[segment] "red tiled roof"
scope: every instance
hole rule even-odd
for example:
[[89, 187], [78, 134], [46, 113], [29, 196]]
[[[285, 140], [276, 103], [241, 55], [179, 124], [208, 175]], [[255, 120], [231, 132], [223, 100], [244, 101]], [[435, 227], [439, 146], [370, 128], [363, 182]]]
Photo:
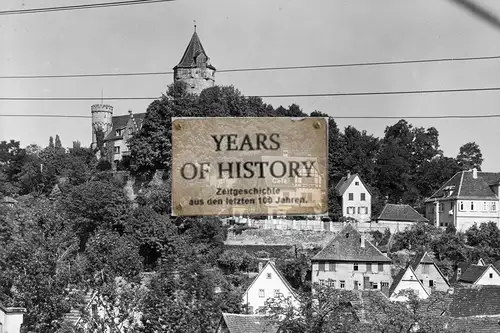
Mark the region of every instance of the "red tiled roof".
[[227, 328], [229, 333], [276, 333], [279, 329], [274, 325], [270, 324], [266, 317], [262, 315], [253, 315], [237, 314], [223, 313], [221, 321], [219, 325], [221, 325], [226, 328]]
[[378, 220], [398, 221], [413, 222], [428, 222], [429, 220], [424, 217], [409, 205], [386, 204], [383, 209], [380, 215], [375, 219]]
[[374, 262], [393, 262], [389, 258], [385, 256], [372, 244], [365, 238], [365, 247], [361, 249], [361, 234], [349, 223], [345, 228], [338, 233], [322, 250], [311, 259], [314, 261], [328, 260], [335, 261], [351, 261]]
[[[180, 62], [174, 69], [179, 68], [191, 68], [196, 67], [196, 57], [200, 54], [202, 54], [208, 59], [207, 55], [196, 32], [195, 31], [190, 41]], [[212, 69], [216, 69], [212, 66], [208, 65], [206, 66]]]
[[426, 201], [428, 202], [434, 199], [489, 199], [498, 200], [497, 196], [489, 186], [498, 183], [499, 174], [495, 173], [477, 172], [477, 178], [473, 179], [473, 171], [463, 171], [456, 174], [428, 199]]
[[449, 306], [449, 316], [454, 317], [489, 316], [495, 315], [500, 316], [500, 286], [481, 285], [468, 288], [456, 288], [452, 296], [452, 301]]

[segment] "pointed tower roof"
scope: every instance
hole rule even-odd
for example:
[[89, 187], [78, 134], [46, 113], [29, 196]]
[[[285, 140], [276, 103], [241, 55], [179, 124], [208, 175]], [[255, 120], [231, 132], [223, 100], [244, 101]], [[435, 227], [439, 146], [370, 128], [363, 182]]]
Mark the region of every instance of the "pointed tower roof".
[[215, 70], [215, 67], [214, 67], [208, 63], [209, 58], [206, 53], [204, 49], [198, 36], [195, 30], [181, 60], [177, 66], [173, 69], [180, 68], [190, 68], [197, 67], [196, 61], [196, 57], [201, 54], [203, 54], [207, 60], [207, 66], [207, 67]]

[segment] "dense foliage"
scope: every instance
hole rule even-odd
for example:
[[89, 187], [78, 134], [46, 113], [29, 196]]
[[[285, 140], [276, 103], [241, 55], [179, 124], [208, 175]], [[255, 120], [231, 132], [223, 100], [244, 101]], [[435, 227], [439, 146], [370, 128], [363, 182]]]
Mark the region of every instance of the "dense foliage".
[[[19, 201], [14, 207], [0, 206], [0, 304], [25, 307], [24, 327], [27, 332], [75, 332], [64, 324], [64, 314], [82, 306], [82, 298], [90, 293], [95, 304], [105, 310], [103, 316], [96, 316], [85, 306], [82, 310], [86, 332], [104, 331], [104, 327], [132, 332], [213, 332], [221, 311], [242, 313], [241, 296], [250, 281], [248, 272], [256, 271], [260, 262], [270, 255], [264, 251], [249, 253], [223, 248], [228, 231], [217, 218], [175, 218], [170, 215], [169, 179], [141, 183], [134, 199], [124, 188], [126, 182], [112, 171], [109, 162], [96, 159], [95, 152], [75, 142], [70, 150], [63, 148], [57, 135], [44, 149], [33, 144], [22, 149], [18, 141], [0, 142], [0, 199], [8, 195]], [[329, 149], [330, 215], [339, 219], [341, 212], [333, 185], [347, 172], [359, 173], [372, 192], [374, 213], [378, 212], [386, 201], [418, 205], [458, 170], [481, 166], [482, 158], [478, 145], [471, 143], [463, 145], [457, 158], [445, 157], [439, 149], [438, 133], [435, 128], [416, 128], [403, 120], [386, 128], [384, 138], [379, 138], [350, 126], [341, 131], [329, 116]], [[130, 141], [131, 159], [120, 167], [128, 169], [139, 179], [149, 180], [158, 168], [169, 174], [171, 117], [202, 116], [309, 116], [296, 105], [274, 108], [255, 97], [246, 97], [233, 87], [218, 86], [204, 90], [199, 96], [187, 94], [183, 83], [171, 85], [165, 96], [150, 105], [141, 131]], [[444, 271], [448, 274], [457, 262], [481, 257], [490, 262], [499, 259], [500, 233], [493, 223], [472, 228], [464, 234], [449, 230], [443, 232], [427, 225], [419, 225], [408, 231], [394, 235], [388, 233], [372, 234], [377, 243], [388, 246], [393, 251], [425, 248], [433, 252]], [[351, 296], [328, 290], [320, 291], [320, 305], [310, 301], [311, 278], [310, 259], [315, 252], [294, 250], [275, 255], [276, 264], [290, 284], [303, 292], [304, 307], [299, 315], [302, 321], [289, 320], [285, 325], [290, 332], [337, 332], [350, 330], [354, 312], [346, 304]], [[310, 116], [328, 116], [315, 110]], [[336, 301], [333, 305], [327, 300], [333, 296]], [[331, 312], [322, 305], [334, 307]], [[142, 317], [135, 317], [133, 313], [142, 313]]]

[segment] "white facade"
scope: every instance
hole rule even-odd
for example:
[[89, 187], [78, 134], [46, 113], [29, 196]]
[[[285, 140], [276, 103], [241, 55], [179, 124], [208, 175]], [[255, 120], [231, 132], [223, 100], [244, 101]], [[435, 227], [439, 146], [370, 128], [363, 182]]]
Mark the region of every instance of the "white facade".
[[338, 289], [355, 290], [382, 290], [384, 287], [388, 289], [392, 281], [391, 274], [391, 265], [387, 262], [352, 262], [316, 261], [312, 263], [312, 282], [322, 285], [329, 285], [334, 288]]
[[250, 312], [256, 312], [263, 307], [267, 299], [277, 297], [279, 293], [286, 298], [290, 296], [295, 304], [298, 302], [295, 294], [290, 285], [286, 281], [284, 277], [280, 274], [272, 262], [268, 262], [264, 267], [245, 292], [242, 299], [244, 305], [248, 305]]
[[404, 273], [402, 277], [399, 281], [395, 281], [396, 285], [392, 291], [390, 297], [390, 301], [406, 301], [409, 299], [403, 295], [397, 295], [402, 291], [410, 289], [414, 291], [420, 299], [425, 299], [429, 297], [429, 294], [421, 282], [417, 277], [410, 265]]
[[489, 265], [488, 269], [484, 272], [482, 276], [473, 284], [475, 285], [500, 285], [500, 276], [498, 271], [491, 265]]
[[360, 222], [367, 222], [371, 220], [371, 195], [357, 174], [347, 177], [346, 182], [350, 182], [350, 183], [343, 193], [339, 193], [342, 197], [342, 215], [345, 217], [350, 217]]
[[5, 308], [0, 305], [0, 333], [20, 333], [21, 326], [23, 322], [23, 316], [26, 309], [16, 308]]

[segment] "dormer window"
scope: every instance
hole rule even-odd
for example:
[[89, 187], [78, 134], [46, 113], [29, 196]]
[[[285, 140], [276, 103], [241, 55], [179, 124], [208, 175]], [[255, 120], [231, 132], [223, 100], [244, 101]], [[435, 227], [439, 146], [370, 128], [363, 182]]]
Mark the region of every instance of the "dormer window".
[[123, 132], [123, 129], [117, 129], [116, 132], [116, 136], [122, 136]]

